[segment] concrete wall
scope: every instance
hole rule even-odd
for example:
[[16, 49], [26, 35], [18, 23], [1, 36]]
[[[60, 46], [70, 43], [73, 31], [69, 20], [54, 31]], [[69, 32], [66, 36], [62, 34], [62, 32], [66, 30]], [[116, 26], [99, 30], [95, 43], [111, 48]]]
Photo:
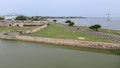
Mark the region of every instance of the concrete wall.
[[41, 42], [55, 44], [66, 45], [71, 46], [84, 47], [93, 48], [106, 49], [120, 49], [120, 44], [104, 43], [102, 42], [93, 42], [85, 41], [75, 40], [65, 39], [61, 39], [49, 38], [37, 37], [23, 36], [18, 36], [20, 35], [16, 36], [16, 39], [19, 40], [30, 41], [37, 42]]

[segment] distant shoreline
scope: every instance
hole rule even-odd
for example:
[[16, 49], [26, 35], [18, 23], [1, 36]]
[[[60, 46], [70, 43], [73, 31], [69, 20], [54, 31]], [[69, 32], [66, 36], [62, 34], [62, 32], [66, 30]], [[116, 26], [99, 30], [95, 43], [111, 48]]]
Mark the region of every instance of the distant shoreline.
[[[108, 27], [108, 22], [107, 17], [84, 17], [86, 18], [72, 19], [55, 19], [59, 21], [58, 22], [64, 23], [64, 21], [68, 20], [72, 20], [75, 24], [77, 26], [88, 26], [88, 27], [94, 24], [99, 24], [103, 27], [101, 28], [107, 29]], [[110, 26], [111, 30], [116, 30], [120, 31], [120, 25], [119, 27], [120, 23], [119, 24], [120, 20], [120, 17], [110, 17]], [[53, 19], [52, 18], [52, 20], [53, 20]]]

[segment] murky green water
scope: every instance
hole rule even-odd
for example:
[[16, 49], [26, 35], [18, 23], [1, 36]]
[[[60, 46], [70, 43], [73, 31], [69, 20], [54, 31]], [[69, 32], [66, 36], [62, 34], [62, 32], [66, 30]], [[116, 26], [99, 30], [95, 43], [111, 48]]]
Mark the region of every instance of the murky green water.
[[120, 68], [120, 56], [107, 54], [95, 53], [90, 52], [86, 52], [78, 50], [70, 49], [57, 46], [49, 44], [35, 43], [28, 42], [16, 41], [4, 40], [0, 40], [0, 68]]

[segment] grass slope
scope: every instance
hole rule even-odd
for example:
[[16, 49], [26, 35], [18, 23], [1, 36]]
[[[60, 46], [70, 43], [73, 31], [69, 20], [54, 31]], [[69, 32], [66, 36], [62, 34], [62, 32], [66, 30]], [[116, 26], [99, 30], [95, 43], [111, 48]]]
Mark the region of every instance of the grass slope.
[[0, 27], [0, 32], [11, 31], [12, 30], [17, 31], [21, 30], [19, 31], [25, 31], [30, 30], [36, 27], [21, 27], [23, 28], [19, 27]]
[[100, 29], [100, 32], [106, 33], [114, 35], [116, 35], [120, 36], [120, 31], [118, 30], [110, 30], [110, 31], [109, 33], [107, 29]]
[[29, 34], [29, 36], [33, 36], [42, 37], [57, 38], [68, 39], [77, 39], [78, 41], [78, 37], [82, 37], [86, 38], [83, 40], [88, 41], [102, 42], [112, 42], [112, 41], [105, 39], [95, 36], [93, 36], [83, 33], [77, 32], [73, 32], [67, 29], [61, 28], [54, 25], [49, 25], [48, 27], [42, 30], [32, 34]]

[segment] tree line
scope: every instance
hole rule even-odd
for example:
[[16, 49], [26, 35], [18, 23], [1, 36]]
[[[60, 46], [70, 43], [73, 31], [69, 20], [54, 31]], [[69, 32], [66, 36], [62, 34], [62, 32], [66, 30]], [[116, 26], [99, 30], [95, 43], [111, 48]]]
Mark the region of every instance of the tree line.
[[0, 20], [4, 20], [4, 17], [0, 17]]
[[[45, 18], [38, 16], [31, 16], [33, 17], [27, 16], [18, 16], [13, 20], [20, 20], [24, 21], [27, 20], [36, 21], [47, 20]], [[4, 17], [0, 17], [0, 20], [4, 20], [5, 18]]]
[[38, 16], [26, 17], [28, 16], [18, 16], [14, 19], [17, 20], [27, 20], [36, 21], [47, 20], [45, 18]]

